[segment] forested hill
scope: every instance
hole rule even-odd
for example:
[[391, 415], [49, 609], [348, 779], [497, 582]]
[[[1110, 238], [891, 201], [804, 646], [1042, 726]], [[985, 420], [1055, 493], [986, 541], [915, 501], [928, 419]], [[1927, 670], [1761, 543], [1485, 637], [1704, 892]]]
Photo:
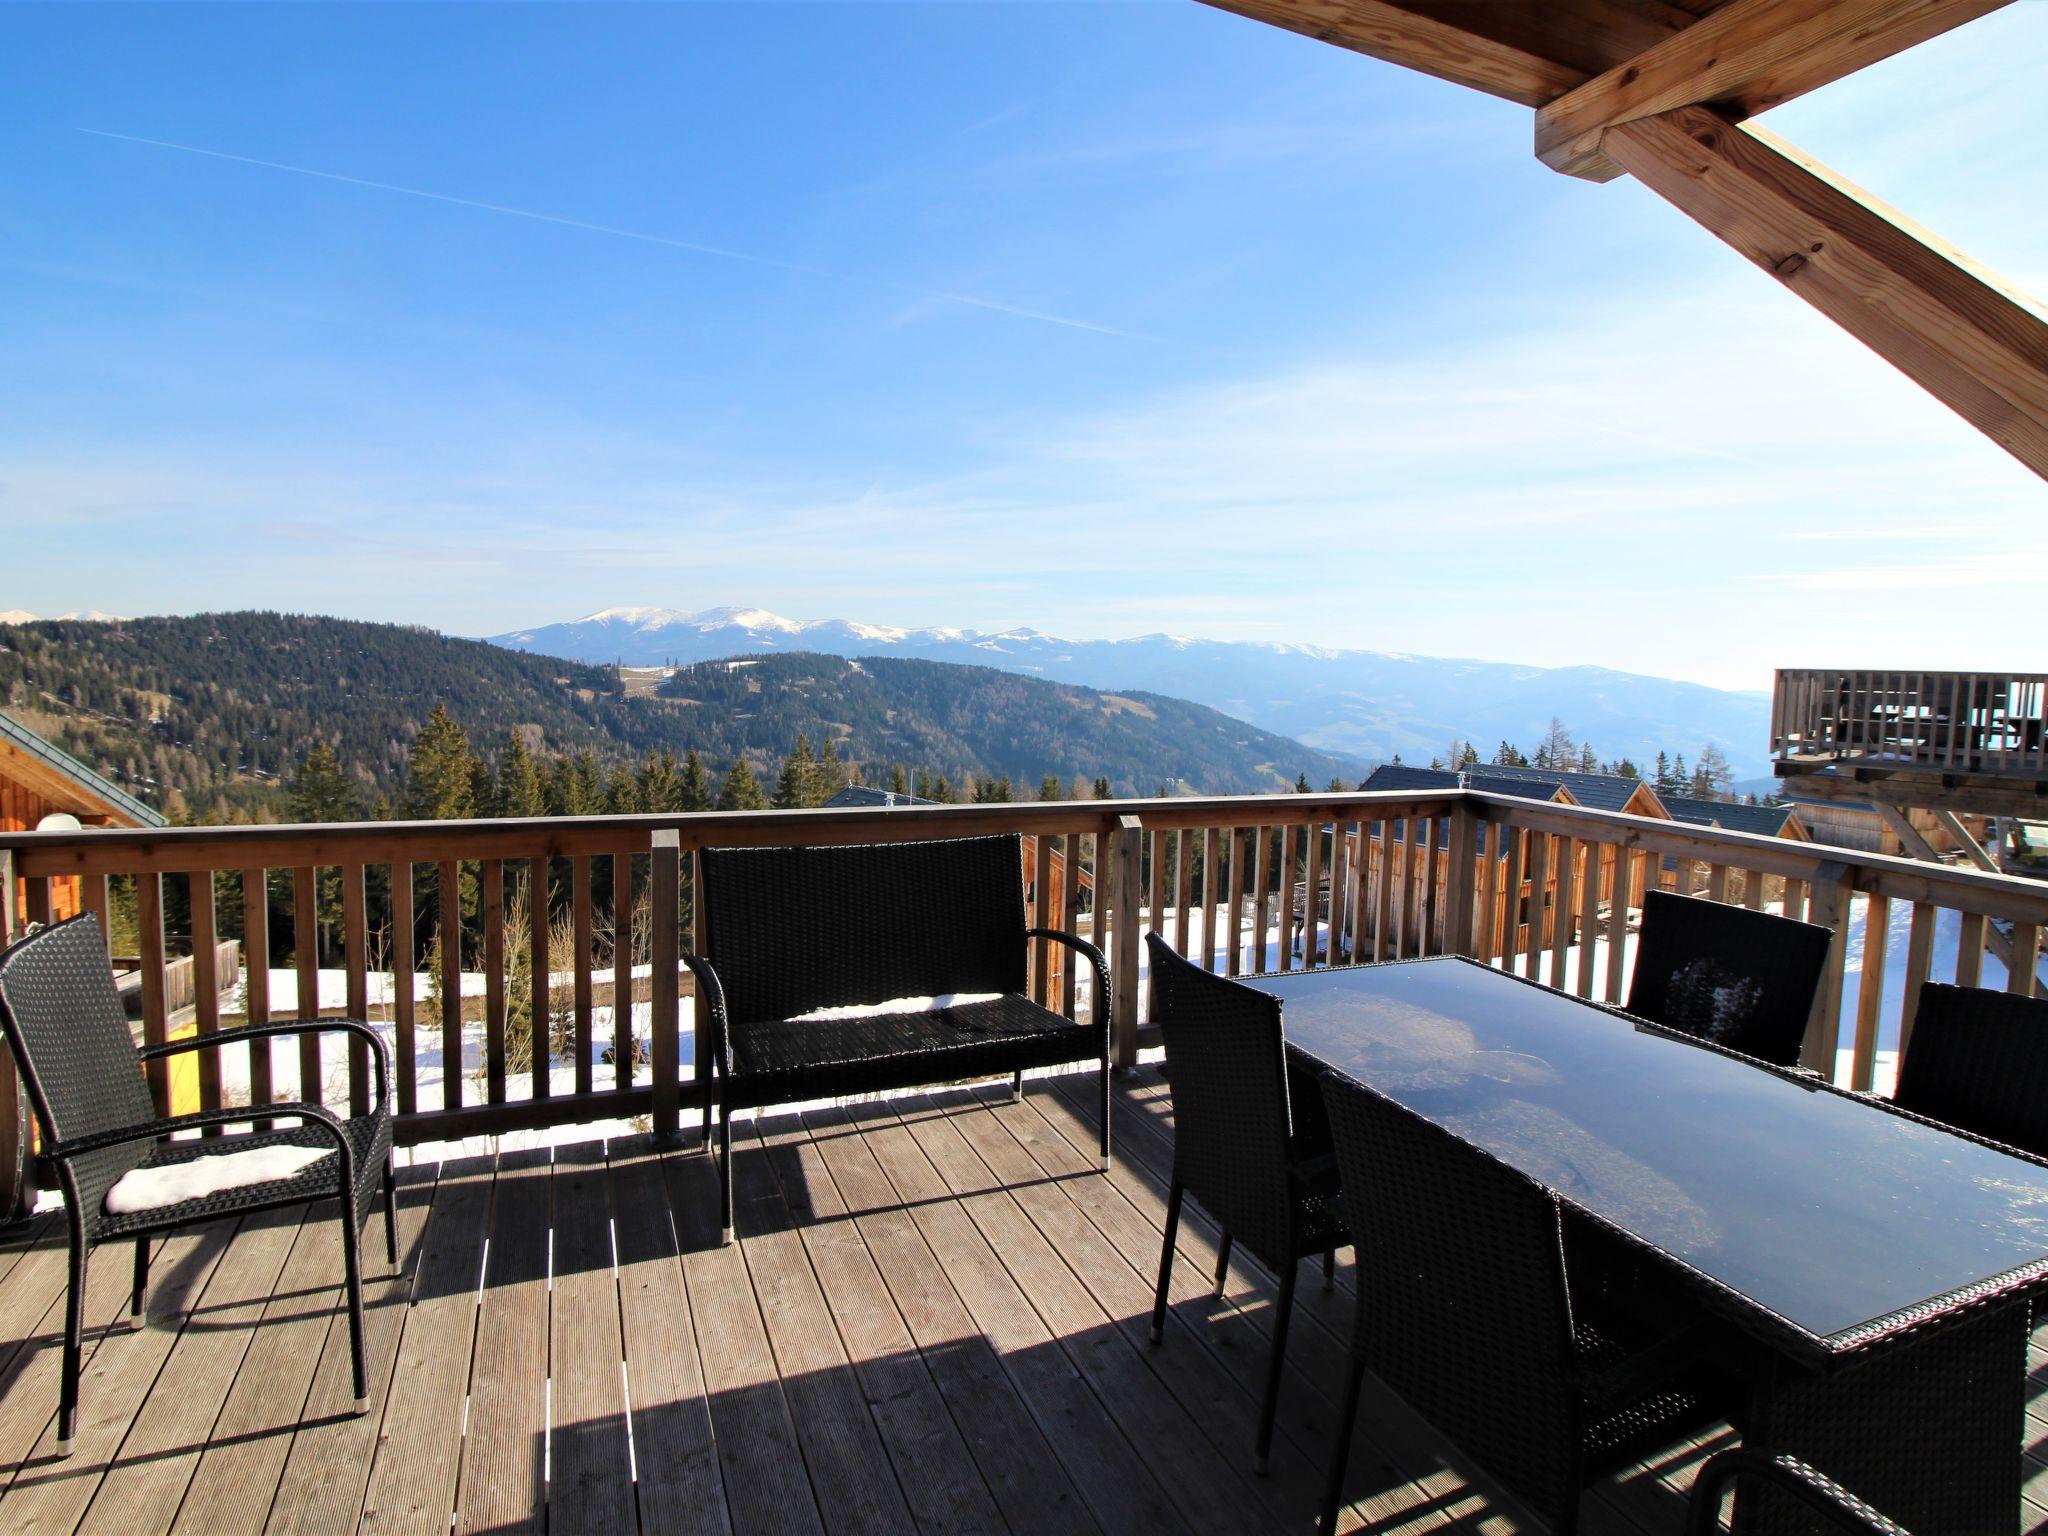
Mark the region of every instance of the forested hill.
[[780, 754], [800, 731], [814, 742], [850, 743], [853, 758], [869, 771], [897, 763], [928, 766], [959, 783], [977, 771], [1032, 785], [1049, 772], [1065, 781], [1106, 775], [1116, 795], [1150, 794], [1179, 780], [1204, 793], [1232, 793], [1291, 788], [1303, 772], [1319, 788], [1335, 776], [1357, 778], [1361, 764], [1325, 754], [1202, 706], [1149, 693], [1112, 693], [980, 667], [897, 658], [850, 658], [800, 653], [701, 663], [677, 670], [660, 689], [661, 698], [701, 719], [700, 728], [681, 737], [719, 761], [743, 751], [751, 762]]
[[928, 769], [962, 785], [979, 772], [1035, 785], [1043, 775], [1108, 777], [1118, 794], [1148, 793], [1175, 779], [1203, 792], [1236, 792], [1358, 773], [1360, 766], [1264, 732], [1203, 707], [1145, 694], [1116, 695], [950, 663], [780, 655], [735, 667], [710, 662], [679, 672], [662, 694], [628, 697], [611, 669], [517, 652], [412, 627], [259, 612], [103, 622], [52, 621], [0, 626], [0, 707], [162, 808], [231, 819], [282, 813], [281, 786], [318, 740], [326, 742], [369, 795], [395, 798], [413, 739], [436, 705], [442, 705], [487, 755], [518, 727], [546, 758], [589, 751], [607, 768], [657, 751], [697, 749], [716, 773], [742, 754], [755, 770], [771, 770], [803, 732], [815, 743], [833, 742], [876, 780], [894, 765]]

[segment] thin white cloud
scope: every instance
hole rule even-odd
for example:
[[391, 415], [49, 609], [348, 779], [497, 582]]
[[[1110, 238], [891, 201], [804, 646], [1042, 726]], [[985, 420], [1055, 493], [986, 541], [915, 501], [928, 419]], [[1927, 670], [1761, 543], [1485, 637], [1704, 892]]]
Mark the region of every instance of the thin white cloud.
[[980, 309], [1072, 329], [1133, 340], [1153, 339], [1123, 328], [1041, 310], [986, 297], [833, 271], [817, 266], [741, 250], [424, 189], [170, 141], [90, 127], [77, 128], [83, 134], [261, 168], [670, 248], [680, 251], [840, 282], [912, 295], [932, 301]]

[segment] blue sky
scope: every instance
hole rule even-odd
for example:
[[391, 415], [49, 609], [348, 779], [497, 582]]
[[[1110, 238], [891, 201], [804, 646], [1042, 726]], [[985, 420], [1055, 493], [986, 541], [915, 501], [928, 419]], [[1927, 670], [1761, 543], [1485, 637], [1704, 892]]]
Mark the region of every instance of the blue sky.
[[[0, 609], [156, 612], [275, 606], [488, 632], [621, 604], [761, 605], [790, 615], [1114, 635], [1156, 630], [1627, 668], [1763, 687], [1773, 664], [2048, 666], [2038, 615], [2048, 582], [2048, 491], [1987, 441], [1638, 185], [1569, 181], [1532, 159], [1527, 111], [1185, 1], [1085, 4], [14, 8], [0, 24], [0, 525]], [[2048, 282], [2048, 4], [2028, 0], [1769, 116], [1775, 129], [2037, 294]]]

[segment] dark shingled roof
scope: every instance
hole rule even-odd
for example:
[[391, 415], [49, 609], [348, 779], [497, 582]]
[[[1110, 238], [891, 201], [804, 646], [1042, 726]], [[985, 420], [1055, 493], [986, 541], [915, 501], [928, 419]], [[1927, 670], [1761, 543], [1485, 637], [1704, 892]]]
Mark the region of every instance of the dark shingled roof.
[[1705, 825], [1719, 825], [1722, 829], [1776, 836], [1782, 833], [1794, 810], [1790, 805], [1753, 805], [1734, 802], [1707, 801], [1688, 797], [1660, 796], [1662, 802], [1675, 820]]
[[909, 794], [856, 785], [841, 789], [825, 802], [825, 808], [852, 808], [930, 805], [939, 803]]
[[[1642, 780], [1607, 774], [1591, 774], [1545, 768], [1487, 765], [1474, 771], [1489, 778], [1565, 787], [1579, 806], [1620, 812], [1641, 785]], [[1475, 783], [1471, 787], [1492, 789], [1491, 785]], [[1513, 793], [1504, 789], [1494, 789], [1498, 793]]]

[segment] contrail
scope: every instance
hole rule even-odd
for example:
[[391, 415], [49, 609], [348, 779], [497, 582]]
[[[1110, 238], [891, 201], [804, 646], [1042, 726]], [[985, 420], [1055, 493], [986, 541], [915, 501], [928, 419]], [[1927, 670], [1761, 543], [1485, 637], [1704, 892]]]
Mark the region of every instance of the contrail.
[[955, 292], [927, 289], [882, 279], [863, 278], [795, 262], [724, 247], [397, 184], [179, 143], [95, 128], [78, 127], [80, 133], [273, 170], [656, 245], [707, 256], [913, 295], [926, 299], [967, 306], [1083, 331], [1137, 340], [1150, 339], [1128, 330]]

